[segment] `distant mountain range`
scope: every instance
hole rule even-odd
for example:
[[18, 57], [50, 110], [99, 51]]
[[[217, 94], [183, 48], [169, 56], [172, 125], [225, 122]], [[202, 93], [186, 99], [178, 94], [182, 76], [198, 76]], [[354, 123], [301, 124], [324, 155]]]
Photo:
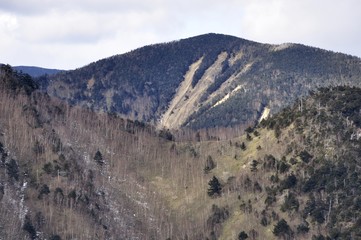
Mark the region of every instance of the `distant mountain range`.
[[97, 111], [111, 112], [124, 117], [153, 124], [160, 128], [176, 129], [186, 127], [197, 129], [253, 124], [269, 114], [273, 114], [319, 87], [343, 85], [361, 86], [361, 59], [356, 57], [293, 43], [277, 45], [263, 44], [235, 37], [218, 34], [203, 35], [171, 42], [146, 46], [127, 53], [103, 59], [76, 70], [60, 72], [54, 75], [44, 76], [36, 80], [43, 90], [72, 104], [84, 106]]
[[33, 77], [39, 77], [43, 75], [50, 75], [58, 73], [62, 71], [63, 70], [54, 69], [50, 69], [38, 67], [32, 66], [14, 66], [13, 68], [18, 71], [28, 74]]

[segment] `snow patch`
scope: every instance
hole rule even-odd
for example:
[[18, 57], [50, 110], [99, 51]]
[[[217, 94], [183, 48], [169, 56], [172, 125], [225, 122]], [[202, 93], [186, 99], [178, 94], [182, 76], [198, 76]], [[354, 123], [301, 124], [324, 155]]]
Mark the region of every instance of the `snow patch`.
[[24, 223], [25, 217], [28, 212], [28, 210], [24, 203], [25, 199], [25, 191], [27, 187], [27, 182], [24, 182], [21, 188], [20, 193], [19, 211], [19, 218], [21, 221], [23, 225]]

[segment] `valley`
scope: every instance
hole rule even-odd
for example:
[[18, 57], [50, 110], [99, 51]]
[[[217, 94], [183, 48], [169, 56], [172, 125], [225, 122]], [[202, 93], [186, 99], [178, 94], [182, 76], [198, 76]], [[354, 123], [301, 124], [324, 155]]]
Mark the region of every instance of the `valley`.
[[33, 78], [6, 65], [0, 65], [0, 235], [2, 239], [166, 239], [301, 239], [357, 239], [361, 237], [360, 161], [361, 97], [360, 81], [361, 63], [359, 58], [296, 44], [268, 45], [224, 35], [208, 34], [174, 42], [149, 46], [92, 63], [82, 68]]

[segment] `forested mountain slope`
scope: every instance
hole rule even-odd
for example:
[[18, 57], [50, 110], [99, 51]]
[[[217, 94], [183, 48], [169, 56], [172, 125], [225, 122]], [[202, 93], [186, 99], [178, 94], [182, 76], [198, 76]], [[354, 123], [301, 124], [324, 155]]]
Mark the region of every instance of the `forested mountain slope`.
[[95, 113], [79, 107], [71, 107], [38, 91], [36, 85], [29, 76], [16, 73], [8, 66], [0, 66], [0, 235], [5, 239], [210, 239], [275, 239], [356, 239], [361, 237], [360, 200], [361, 89], [348, 87], [321, 88], [270, 118], [265, 119], [254, 129], [249, 128], [243, 136], [226, 140], [184, 142], [170, 141], [171, 135], [163, 131], [159, 132], [149, 125], [122, 119], [113, 115]]
[[[222, 190], [215, 194], [213, 211], [214, 235], [220, 239], [243, 239], [246, 235], [252, 239], [357, 239], [361, 238], [360, 225], [360, 201], [361, 127], [360, 123], [361, 101], [361, 88], [336, 87], [334, 88], [323, 88], [312, 93], [310, 97], [299, 101], [292, 107], [283, 110], [278, 114], [264, 121], [255, 129], [249, 129], [245, 137], [229, 141], [229, 146], [222, 144], [212, 152], [208, 152], [216, 161], [217, 167], [208, 173], [210, 180], [213, 175], [219, 180]], [[209, 181], [208, 193], [214, 193], [217, 185]]]
[[162, 202], [152, 188], [148, 187], [149, 183], [145, 182], [140, 171], [146, 161], [148, 167], [155, 167], [167, 158], [160, 150], [165, 140], [158, 137], [154, 129], [139, 123], [110, 116], [106, 114], [98, 114], [79, 108], [73, 108], [38, 91], [30, 76], [16, 73], [8, 66], [2, 65], [0, 69], [0, 209], [0, 235], [3, 239], [119, 239], [119, 235], [123, 239], [156, 239], [167, 231], [161, 228], [168, 215], [162, 206]]
[[161, 127], [177, 129], [185, 126], [198, 129], [218, 126], [232, 126], [240, 124], [252, 124], [257, 121], [265, 110], [273, 114], [291, 103], [299, 97], [318, 87], [326, 86], [345, 85], [360, 86], [361, 62], [360, 58], [297, 44], [286, 44], [276, 45], [262, 44], [230, 36], [215, 34], [208, 34], [172, 42], [143, 47], [127, 53], [100, 60], [78, 69], [59, 73], [55, 75], [37, 79], [37, 83], [52, 96], [56, 96], [66, 100], [70, 103], [88, 107], [95, 110], [115, 113], [121, 116], [153, 124]]

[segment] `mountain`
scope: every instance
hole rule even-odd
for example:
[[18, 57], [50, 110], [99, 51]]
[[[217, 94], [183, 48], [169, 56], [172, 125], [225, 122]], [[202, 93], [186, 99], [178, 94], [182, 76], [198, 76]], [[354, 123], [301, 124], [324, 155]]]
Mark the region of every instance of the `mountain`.
[[16, 71], [28, 74], [33, 77], [39, 77], [43, 75], [52, 75], [60, 72], [63, 70], [54, 69], [50, 69], [38, 67], [32, 66], [15, 66], [13, 67]]
[[65, 100], [73, 105], [85, 106], [96, 111], [114, 113], [120, 116], [152, 124], [160, 128], [178, 129], [184, 127], [189, 127], [195, 129], [241, 125], [245, 126], [253, 124], [269, 114], [274, 114], [317, 87], [344, 85], [360, 86], [361, 62], [360, 58], [297, 44], [288, 44], [274, 45], [258, 43], [235, 37], [218, 34], [206, 34], [199, 36], [167, 43], [146, 46], [127, 53], [100, 60], [78, 69], [40, 78], [37, 81], [41, 88], [51, 95]]
[[[167, 215], [154, 204], [158, 199], [151, 192], [154, 188], [148, 188], [147, 183], [141, 181], [137, 171], [144, 160], [144, 154], [152, 153], [164, 139], [157, 137], [155, 131], [141, 124], [104, 114], [98, 115], [80, 108], [73, 108], [38, 91], [32, 87], [35, 83], [31, 81], [22, 81], [22, 77], [9, 66], [3, 64], [0, 68], [0, 170], [0, 237], [6, 239], [119, 239], [119, 235], [125, 239], [153, 239], [160, 234], [161, 219], [166, 219]], [[122, 138], [125, 142], [113, 140]], [[157, 211], [157, 216], [153, 215]]]
[[2, 65], [0, 71], [0, 235], [4, 239], [244, 239], [358, 239], [361, 235], [360, 179], [361, 143], [361, 88], [343, 86], [318, 89], [269, 118], [265, 119], [255, 128], [248, 128], [243, 136], [222, 140], [172, 141], [168, 133], [140, 122], [123, 119], [113, 114], [97, 113], [78, 106], [72, 106], [40, 91], [32, 80], [13, 71], [10, 66]]

